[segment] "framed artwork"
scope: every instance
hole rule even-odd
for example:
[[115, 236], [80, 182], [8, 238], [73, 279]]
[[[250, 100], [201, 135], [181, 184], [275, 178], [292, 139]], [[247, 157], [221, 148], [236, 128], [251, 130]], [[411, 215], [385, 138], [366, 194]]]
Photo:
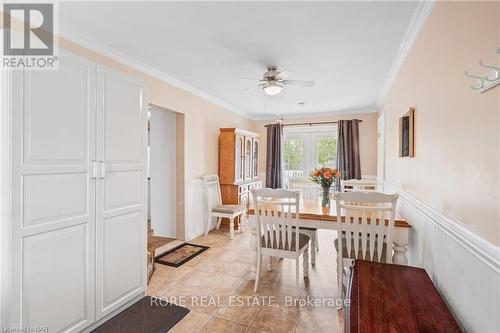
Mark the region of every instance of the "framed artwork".
[[415, 110], [412, 106], [399, 120], [399, 157], [407, 157], [412, 158], [415, 156], [414, 137], [414, 116]]

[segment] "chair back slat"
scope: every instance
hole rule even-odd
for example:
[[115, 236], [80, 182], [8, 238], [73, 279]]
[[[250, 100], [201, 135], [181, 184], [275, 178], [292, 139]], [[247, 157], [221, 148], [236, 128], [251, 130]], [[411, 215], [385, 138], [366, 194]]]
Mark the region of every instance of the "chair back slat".
[[[345, 192], [343, 193], [337, 193], [335, 197], [337, 208], [337, 220], [342, 222], [342, 216], [345, 216], [344, 223], [337, 223], [338, 235], [344, 235], [345, 242], [339, 237], [338, 246], [340, 255], [343, 255], [342, 249], [344, 242], [347, 250], [347, 254], [351, 259], [360, 258], [379, 262], [383, 259], [388, 263], [392, 263], [392, 243], [394, 228], [395, 211], [398, 195], [387, 194], [375, 192]], [[384, 243], [386, 244], [385, 258], [382, 258], [383, 253]]]
[[[281, 189], [267, 189], [252, 190], [253, 201], [256, 220], [256, 228], [259, 248], [263, 246], [285, 251], [299, 251], [299, 214], [296, 213], [299, 211], [299, 200], [300, 196], [298, 192]], [[291, 243], [293, 238], [296, 244]]]
[[376, 192], [377, 190], [378, 184], [376, 180], [365, 180], [351, 179], [349, 180], [341, 180], [341, 192], [351, 192], [355, 191], [370, 192]]
[[204, 184], [205, 200], [206, 206], [209, 212], [214, 208], [222, 205], [221, 193], [220, 190], [219, 177], [216, 175], [208, 175], [202, 177], [203, 183]]

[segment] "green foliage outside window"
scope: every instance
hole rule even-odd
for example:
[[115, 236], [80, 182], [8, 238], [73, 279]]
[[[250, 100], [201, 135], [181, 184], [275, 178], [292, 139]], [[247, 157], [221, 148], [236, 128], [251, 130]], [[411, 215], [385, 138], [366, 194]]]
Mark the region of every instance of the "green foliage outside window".
[[304, 142], [300, 139], [288, 139], [284, 141], [284, 152], [285, 170], [301, 170], [304, 162], [303, 158]]
[[318, 142], [318, 159], [319, 167], [334, 167], [336, 158], [337, 142], [335, 138], [330, 137], [321, 138]]

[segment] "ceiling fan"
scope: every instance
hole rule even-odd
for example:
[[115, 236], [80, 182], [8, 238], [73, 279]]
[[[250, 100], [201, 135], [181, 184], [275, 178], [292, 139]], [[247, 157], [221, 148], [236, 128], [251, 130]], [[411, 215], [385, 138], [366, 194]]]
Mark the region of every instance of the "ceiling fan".
[[285, 86], [290, 85], [294, 85], [306, 87], [312, 87], [315, 85], [315, 81], [297, 80], [289, 80], [284, 78], [284, 73], [289, 71], [282, 71], [278, 70], [276, 66], [269, 66], [266, 71], [263, 75], [262, 79], [252, 78], [241, 78], [248, 80], [256, 80], [261, 82], [258, 85], [245, 89], [239, 92], [244, 92], [252, 89], [257, 87], [261, 87], [266, 94], [271, 96], [279, 94]]

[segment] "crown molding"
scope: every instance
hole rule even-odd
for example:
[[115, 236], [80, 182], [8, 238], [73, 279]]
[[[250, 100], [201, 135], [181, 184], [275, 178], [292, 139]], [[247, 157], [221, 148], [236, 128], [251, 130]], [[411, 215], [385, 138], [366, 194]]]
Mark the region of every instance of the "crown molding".
[[[143, 73], [151, 76], [162, 81], [213, 103], [223, 108], [251, 120], [253, 119], [245, 112], [233, 105], [193, 86], [168, 74], [163, 71], [154, 68], [136, 59], [103, 44], [84, 38], [73, 33], [64, 33], [60, 31], [59, 36], [71, 42], [88, 49], [113, 60]], [[181, 112], [183, 110], [177, 110]]]
[[418, 36], [427, 19], [430, 15], [437, 0], [431, 0], [429, 1], [419, 1], [412, 19], [391, 67], [382, 87], [379, 97], [376, 104], [376, 108], [380, 109], [389, 91], [392, 86], [397, 75], [403, 64], [405, 59]]
[[257, 121], [274, 120], [282, 117], [286, 119], [295, 119], [309, 117], [320, 118], [324, 118], [337, 116], [376, 113], [377, 111], [376, 107], [372, 106], [367, 106], [365, 107], [343, 109], [334, 111], [316, 112], [307, 112], [295, 114], [285, 114], [281, 115], [271, 114], [260, 114], [253, 117], [252, 120]]

